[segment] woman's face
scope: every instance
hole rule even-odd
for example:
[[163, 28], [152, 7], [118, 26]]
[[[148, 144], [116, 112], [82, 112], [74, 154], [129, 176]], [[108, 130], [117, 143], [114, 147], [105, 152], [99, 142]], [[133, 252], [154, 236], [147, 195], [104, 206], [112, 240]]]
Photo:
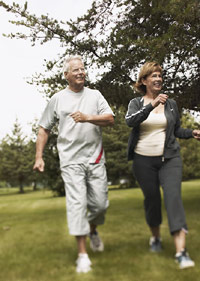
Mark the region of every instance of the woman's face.
[[146, 93], [159, 93], [161, 91], [162, 87], [163, 80], [162, 78], [162, 74], [160, 72], [156, 71], [154, 72], [153, 72], [149, 75], [148, 75], [146, 79], [142, 79], [142, 83], [146, 86]]

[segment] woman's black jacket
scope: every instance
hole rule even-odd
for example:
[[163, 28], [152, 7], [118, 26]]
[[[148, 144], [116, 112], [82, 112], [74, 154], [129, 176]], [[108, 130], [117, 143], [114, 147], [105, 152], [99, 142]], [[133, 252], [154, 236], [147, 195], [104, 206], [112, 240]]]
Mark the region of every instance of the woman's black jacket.
[[[167, 121], [166, 135], [163, 158], [171, 158], [176, 157], [180, 155], [180, 148], [179, 144], [176, 139], [177, 138], [187, 139], [193, 137], [191, 129], [187, 129], [181, 128], [180, 123], [180, 119], [178, 110], [176, 102], [172, 99], [168, 99], [165, 104], [164, 111]], [[128, 144], [128, 160], [133, 160], [134, 156], [134, 149], [137, 143], [139, 137], [140, 123], [147, 119], [147, 118], [150, 113], [154, 108], [151, 103], [144, 106], [144, 97], [138, 97], [131, 100], [129, 104], [127, 113], [125, 117], [126, 122], [128, 126], [133, 128], [130, 134]]]

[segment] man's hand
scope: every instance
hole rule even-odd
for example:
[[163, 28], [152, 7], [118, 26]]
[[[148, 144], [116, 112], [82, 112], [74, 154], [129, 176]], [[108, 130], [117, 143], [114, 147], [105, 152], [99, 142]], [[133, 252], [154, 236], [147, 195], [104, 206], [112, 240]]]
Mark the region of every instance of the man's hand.
[[40, 159], [36, 159], [33, 169], [34, 170], [36, 170], [40, 172], [44, 172], [44, 168], [45, 164], [42, 158], [38, 158]]
[[78, 111], [71, 114], [70, 115], [74, 120], [76, 123], [81, 122], [79, 123], [88, 122], [95, 125], [103, 127], [108, 126], [112, 126], [114, 123], [114, 119], [113, 115], [109, 113], [110, 114], [93, 115], [85, 114], [79, 111]]
[[36, 143], [36, 152], [35, 163], [33, 167], [34, 170], [38, 170], [39, 172], [43, 172], [45, 164], [42, 157], [44, 148], [46, 143], [47, 142], [50, 131], [42, 127], [40, 127], [39, 130]]
[[69, 115], [74, 119], [74, 120], [76, 123], [79, 122], [87, 122], [88, 120], [88, 115], [83, 113], [79, 111], [75, 112]]

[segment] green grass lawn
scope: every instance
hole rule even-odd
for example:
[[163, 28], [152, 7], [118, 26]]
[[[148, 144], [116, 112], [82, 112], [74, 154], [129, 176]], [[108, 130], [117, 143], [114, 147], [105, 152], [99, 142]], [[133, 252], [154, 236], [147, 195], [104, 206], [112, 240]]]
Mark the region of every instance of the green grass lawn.
[[179, 270], [174, 261], [174, 248], [173, 241], [169, 233], [165, 211], [163, 211], [162, 237], [164, 250], [158, 254], [148, 252], [149, 230], [144, 220], [143, 199], [140, 189], [112, 190], [109, 194], [110, 202], [105, 225], [98, 229], [105, 244], [105, 251], [101, 253], [93, 253], [89, 248], [88, 252], [93, 264], [93, 271], [87, 274], [76, 274], [75, 269], [75, 261], [77, 257], [75, 238], [68, 235], [66, 221], [65, 198], [52, 197], [52, 193], [48, 191], [28, 192], [22, 195], [11, 192], [0, 191], [0, 281], [74, 281], [79, 280], [100, 281], [200, 281], [200, 256], [199, 252], [200, 246], [200, 181], [183, 182], [183, 197], [188, 226], [190, 230], [187, 241], [187, 245], [191, 256], [196, 261], [196, 267], [191, 269]]

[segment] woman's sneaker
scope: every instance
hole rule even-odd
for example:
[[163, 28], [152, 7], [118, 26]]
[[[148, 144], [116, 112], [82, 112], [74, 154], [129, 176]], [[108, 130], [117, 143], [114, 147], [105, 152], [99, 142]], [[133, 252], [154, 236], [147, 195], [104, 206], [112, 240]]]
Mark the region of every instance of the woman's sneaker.
[[150, 251], [153, 252], [160, 252], [162, 249], [161, 238], [151, 237], [149, 243], [150, 247]]
[[99, 236], [97, 231], [93, 232], [95, 233], [90, 233], [89, 238], [90, 236], [90, 248], [95, 252], [97, 251], [102, 252], [104, 249], [104, 245], [100, 237]]
[[76, 261], [76, 266], [77, 264], [76, 271], [78, 273], [86, 273], [90, 271], [91, 269], [91, 264], [92, 264], [88, 256], [88, 254], [84, 253], [86, 254], [80, 254], [78, 255], [78, 259]]
[[193, 267], [195, 266], [195, 262], [191, 260], [191, 259], [189, 255], [186, 250], [185, 248], [184, 250], [179, 253], [178, 252], [175, 256], [175, 261], [179, 264], [179, 268], [182, 269], [186, 268]]

